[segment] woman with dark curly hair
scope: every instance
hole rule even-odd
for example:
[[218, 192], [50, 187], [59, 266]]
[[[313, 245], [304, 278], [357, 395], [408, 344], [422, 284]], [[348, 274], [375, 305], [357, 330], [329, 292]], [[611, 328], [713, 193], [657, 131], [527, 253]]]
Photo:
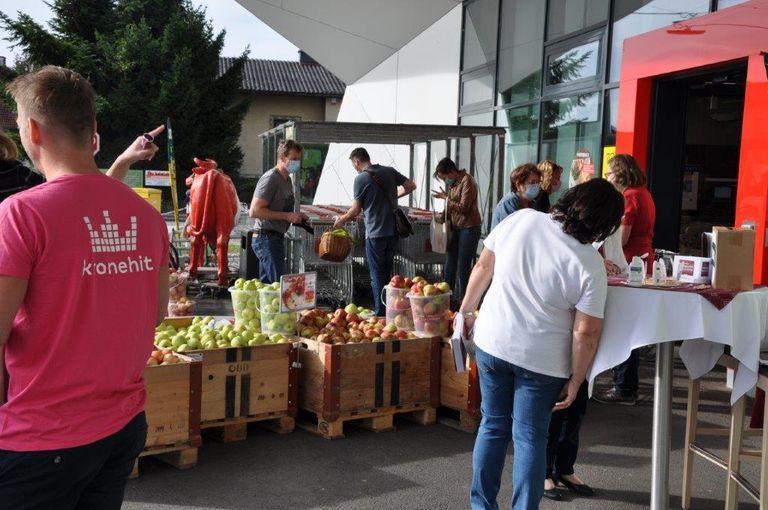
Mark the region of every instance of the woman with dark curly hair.
[[544, 489], [548, 427], [553, 410], [565, 409], [575, 401], [595, 353], [600, 335], [607, 292], [607, 277], [602, 259], [590, 243], [603, 240], [617, 229], [623, 212], [623, 197], [612, 185], [601, 179], [595, 179], [566, 191], [548, 215], [534, 210], [520, 211], [501, 223], [484, 241], [484, 249], [473, 271], [460, 311], [468, 320], [487, 290], [475, 327], [476, 359], [480, 379], [482, 420], [474, 448], [471, 505], [473, 509], [497, 508], [496, 501], [509, 442], [514, 439], [513, 509], [537, 509]]

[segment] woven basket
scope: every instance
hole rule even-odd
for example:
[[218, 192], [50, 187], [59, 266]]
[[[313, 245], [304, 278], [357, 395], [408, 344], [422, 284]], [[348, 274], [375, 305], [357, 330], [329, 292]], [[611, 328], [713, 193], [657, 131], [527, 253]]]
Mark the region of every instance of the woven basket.
[[341, 262], [345, 260], [351, 251], [352, 246], [351, 239], [346, 236], [334, 236], [329, 232], [325, 232], [321, 237], [318, 249], [318, 254], [321, 259], [332, 262]]

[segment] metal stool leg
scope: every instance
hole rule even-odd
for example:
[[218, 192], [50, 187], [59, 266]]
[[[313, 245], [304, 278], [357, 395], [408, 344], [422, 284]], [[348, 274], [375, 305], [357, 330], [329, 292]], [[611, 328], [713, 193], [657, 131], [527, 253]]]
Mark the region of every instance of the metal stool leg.
[[731, 423], [729, 440], [728, 461], [728, 472], [726, 492], [726, 510], [735, 510], [738, 505], [738, 495], [739, 487], [734, 477], [740, 470], [741, 450], [744, 427], [745, 397], [741, 397], [732, 407], [731, 412]]
[[688, 384], [688, 391], [686, 415], [686, 433], [684, 446], [683, 471], [682, 500], [682, 510], [689, 510], [691, 507], [693, 466], [694, 453], [690, 445], [696, 443], [698, 423], [698, 413], [700, 390], [700, 379], [689, 379]]

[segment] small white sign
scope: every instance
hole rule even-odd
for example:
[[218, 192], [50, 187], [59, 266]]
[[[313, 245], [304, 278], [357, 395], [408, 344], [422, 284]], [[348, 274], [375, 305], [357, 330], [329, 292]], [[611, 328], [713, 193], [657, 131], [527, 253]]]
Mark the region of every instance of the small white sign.
[[154, 170], [145, 170], [144, 183], [145, 186], [166, 187], [170, 187], [170, 176], [168, 171]]
[[299, 274], [283, 275], [280, 279], [281, 294], [280, 305], [280, 311], [285, 312], [298, 311], [316, 307], [316, 288], [317, 272], [308, 272]]

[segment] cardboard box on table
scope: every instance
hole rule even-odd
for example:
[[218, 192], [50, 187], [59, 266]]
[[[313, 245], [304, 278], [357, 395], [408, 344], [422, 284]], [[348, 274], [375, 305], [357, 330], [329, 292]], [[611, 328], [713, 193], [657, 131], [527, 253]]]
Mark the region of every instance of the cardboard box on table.
[[726, 289], [753, 290], [753, 275], [755, 234], [755, 230], [715, 226], [712, 231], [712, 238], [711, 253], [713, 264], [712, 287]]

